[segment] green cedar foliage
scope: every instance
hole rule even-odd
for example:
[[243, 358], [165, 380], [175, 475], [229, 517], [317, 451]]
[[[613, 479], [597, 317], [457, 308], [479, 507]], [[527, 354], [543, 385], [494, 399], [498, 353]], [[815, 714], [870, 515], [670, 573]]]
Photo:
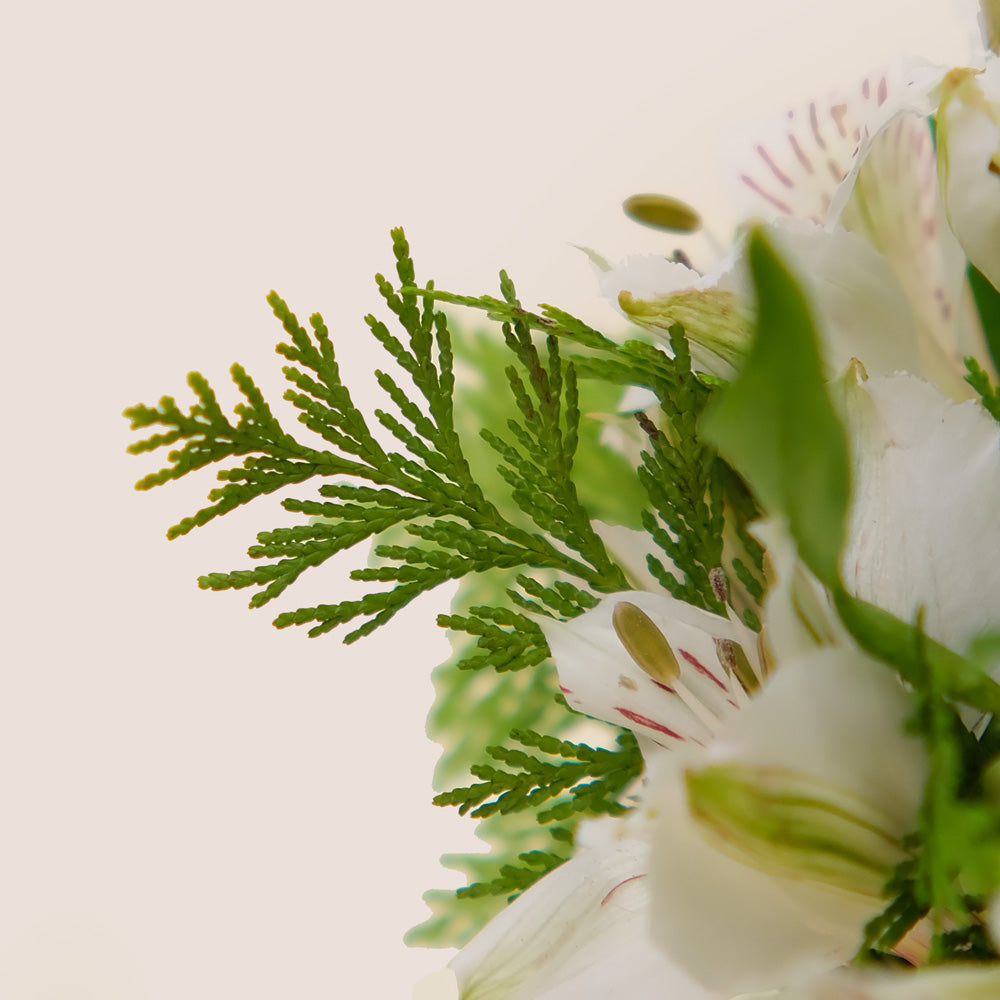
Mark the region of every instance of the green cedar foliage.
[[984, 407], [996, 420], [1000, 421], [1000, 388], [992, 385], [988, 374], [974, 358], [966, 357], [965, 362], [968, 373], [965, 377], [965, 381], [969, 383], [979, 395]]
[[[276, 349], [285, 359], [286, 396], [311, 439], [287, 432], [243, 367], [233, 366], [232, 377], [243, 397], [232, 418], [225, 416], [207, 379], [196, 373], [188, 377], [197, 401], [184, 413], [171, 397], [125, 410], [135, 430], [157, 429], [129, 450], [136, 454], [174, 445], [165, 468], [138, 481], [137, 489], [151, 488], [215, 463], [239, 460], [218, 472], [208, 505], [168, 530], [173, 539], [263, 495], [314, 482], [312, 496], [284, 496], [282, 507], [304, 517], [301, 525], [261, 532], [248, 551], [258, 566], [200, 577], [203, 589], [257, 588], [249, 605], [256, 609], [276, 599], [305, 571], [360, 543], [374, 543], [374, 562], [350, 574], [373, 587], [360, 599], [280, 612], [275, 625], [308, 625], [311, 637], [353, 624], [344, 641], [351, 642], [379, 627], [416, 597], [448, 580], [461, 581], [452, 613], [439, 618], [455, 637], [456, 656], [436, 672], [439, 695], [429, 726], [445, 748], [437, 779], [447, 785], [471, 775], [482, 780], [438, 797], [479, 817], [490, 854], [449, 859], [471, 882], [457, 894], [430, 893], [434, 916], [410, 936], [415, 944], [461, 944], [508, 899], [570, 855], [579, 817], [619, 812], [627, 807], [621, 796], [642, 765], [631, 734], [621, 735], [615, 750], [558, 740], [575, 718], [560, 698], [538, 617], [571, 618], [594, 605], [601, 594], [630, 589], [635, 583], [595, 529], [594, 518], [647, 529], [652, 549], [646, 563], [667, 589], [699, 606], [721, 610], [728, 586], [720, 577], [725, 508], [757, 571], [740, 562], [733, 574], [759, 599], [761, 559], [744, 527], [756, 511], [741, 484], [699, 439], [694, 427], [713, 389], [693, 374], [681, 328], [670, 331], [672, 356], [641, 340], [619, 345], [569, 315], [547, 306], [540, 317], [523, 309], [506, 274], [501, 273], [501, 298], [468, 299], [418, 287], [404, 234], [392, 232], [399, 286], [377, 275], [380, 292], [403, 332], [400, 337], [372, 315], [365, 318], [370, 331], [409, 379], [410, 389], [387, 371], [375, 374], [392, 407], [374, 411], [377, 427], [358, 409], [341, 380], [331, 337], [321, 316], [312, 315], [307, 330], [273, 291], [267, 298], [288, 337]], [[456, 390], [456, 360], [449, 320], [433, 307], [438, 300], [474, 306], [502, 323], [505, 365], [473, 363], [480, 373], [504, 370], [505, 394], [488, 385], [483, 398], [508, 400], [499, 412], [481, 413], [473, 436], [463, 415], [469, 398]], [[652, 389], [657, 405], [632, 423], [638, 470], [623, 456], [600, 446], [601, 425], [583, 414], [609, 411], [622, 385]], [[574, 358], [564, 361], [560, 341], [567, 342]]]
[[[170, 466], [137, 482], [138, 489], [148, 489], [225, 458], [245, 456], [242, 465], [217, 473], [225, 485], [209, 493], [211, 504], [167, 531], [174, 538], [266, 493], [320, 477], [336, 479], [318, 487], [319, 499], [284, 499], [283, 507], [316, 519], [309, 524], [261, 533], [249, 556], [270, 562], [253, 569], [203, 575], [198, 584], [209, 589], [260, 587], [250, 605], [257, 608], [279, 596], [301, 573], [343, 550], [402, 524], [412, 539], [407, 545], [382, 545], [374, 551], [389, 564], [356, 570], [353, 579], [393, 585], [367, 594], [361, 599], [278, 614], [275, 625], [309, 624], [312, 637], [361, 617], [366, 620], [344, 639], [349, 642], [378, 628], [418, 595], [450, 579], [496, 568], [543, 568], [567, 574], [599, 592], [625, 588], [623, 571], [611, 560], [579, 501], [571, 475], [580, 417], [574, 368], [562, 363], [554, 336], [540, 353], [524, 323], [505, 326], [505, 341], [516, 362], [506, 370], [521, 419], [510, 422], [510, 438], [494, 437], [514, 501], [538, 526], [528, 531], [505, 518], [472, 477], [455, 428], [451, 336], [446, 317], [378, 275], [380, 291], [407, 334], [406, 345], [373, 316], [365, 318], [372, 333], [410, 378], [424, 405], [418, 405], [386, 371], [375, 375], [398, 413], [376, 410], [376, 419], [403, 446], [404, 452], [384, 449], [341, 381], [330, 336], [320, 315], [311, 316], [309, 333], [274, 292], [267, 298], [290, 339], [276, 350], [292, 363], [282, 370], [291, 385], [284, 398], [299, 410], [299, 421], [322, 439], [319, 445], [303, 444], [284, 431], [249, 376], [236, 364], [231, 375], [247, 401], [236, 407], [236, 424], [225, 417], [207, 380], [195, 373], [188, 380], [199, 401], [184, 415], [169, 396], [155, 408], [139, 404], [125, 411], [135, 430], [160, 425], [168, 429], [130, 447], [134, 454], [183, 441], [169, 456]], [[413, 267], [402, 230], [393, 233], [398, 276], [404, 286], [413, 284]], [[504, 293], [514, 302], [513, 287], [505, 280]], [[343, 483], [345, 475], [362, 482]]]

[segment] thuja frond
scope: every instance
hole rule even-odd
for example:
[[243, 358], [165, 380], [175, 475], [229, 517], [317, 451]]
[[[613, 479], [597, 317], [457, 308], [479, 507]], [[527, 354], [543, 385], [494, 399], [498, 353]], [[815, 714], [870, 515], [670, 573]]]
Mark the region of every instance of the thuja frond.
[[[229, 457], [243, 457], [243, 464], [217, 473], [224, 486], [209, 493], [212, 504], [169, 529], [173, 538], [259, 496], [318, 477], [335, 478], [318, 488], [319, 499], [285, 498], [284, 508], [318, 519], [308, 524], [261, 533], [248, 554], [267, 563], [252, 569], [203, 575], [198, 584], [209, 589], [261, 588], [250, 603], [256, 608], [276, 598], [304, 571], [359, 543], [401, 525], [413, 541], [376, 547], [375, 554], [388, 563], [356, 570], [353, 579], [390, 585], [355, 600], [279, 613], [275, 625], [307, 624], [313, 637], [361, 617], [365, 621], [344, 639], [350, 642], [382, 625], [417, 596], [446, 581], [499, 568], [543, 569], [566, 575], [599, 592], [623, 588], [624, 575], [607, 554], [575, 492], [571, 476], [580, 418], [574, 369], [562, 362], [553, 338], [544, 359], [532, 341], [528, 325], [517, 320], [504, 329], [513, 362], [506, 373], [520, 417], [509, 424], [511, 439], [494, 438], [515, 502], [536, 526], [530, 530], [504, 516], [472, 476], [455, 423], [453, 356], [448, 321], [428, 297], [421, 306], [414, 288], [414, 269], [402, 230], [392, 231], [400, 290], [379, 274], [378, 289], [406, 335], [403, 341], [372, 315], [365, 319], [372, 334], [408, 377], [416, 394], [403, 389], [390, 373], [375, 373], [395, 412], [375, 410], [375, 418], [403, 450], [389, 450], [382, 446], [341, 380], [329, 332], [319, 314], [312, 315], [308, 332], [274, 292], [267, 298], [290, 339], [276, 348], [290, 363], [282, 370], [290, 385], [284, 396], [298, 411], [298, 420], [321, 439], [314, 445], [303, 444], [283, 430], [255, 385], [238, 365], [231, 372], [246, 401], [237, 406], [235, 424], [224, 415], [208, 382], [198, 374], [189, 378], [198, 400], [185, 415], [168, 396], [156, 408], [140, 405], [125, 411], [135, 429], [161, 425], [167, 430], [131, 446], [135, 454], [182, 442], [183, 446], [169, 454], [170, 465], [136, 484], [143, 490]], [[517, 300], [506, 277], [502, 292], [512, 309]]]
[[[444, 789], [467, 782], [471, 765], [481, 762], [484, 747], [505, 742], [511, 729], [532, 729], [559, 737], [578, 723], [579, 717], [552, 696], [559, 684], [536, 622], [539, 613], [568, 618], [597, 601], [589, 591], [536, 569], [530, 577], [514, 569], [464, 577], [453, 600], [451, 614], [441, 616], [438, 623], [449, 628], [454, 655], [434, 671], [436, 698], [428, 718], [428, 734], [443, 747], [435, 772], [435, 788]], [[473, 477], [509, 521], [527, 526], [533, 522], [516, 505], [500, 472], [496, 453], [483, 438], [504, 438], [522, 414], [509, 390], [505, 371], [512, 358], [502, 338], [458, 326], [452, 330], [458, 377], [455, 394], [456, 423]], [[602, 444], [603, 431], [616, 412], [621, 389], [589, 378], [578, 385], [581, 417], [572, 468], [582, 506], [595, 520], [637, 528], [646, 497], [628, 457]], [[551, 831], [565, 828], [538, 824], [531, 812], [510, 812], [479, 820], [476, 833], [488, 846], [488, 853], [446, 855], [441, 863], [460, 872], [468, 886], [507, 878], [500, 872], [526, 868], [520, 854], [567, 854], [570, 844], [552, 839]], [[505, 904], [506, 896], [457, 894], [455, 890], [432, 890], [423, 896], [432, 913], [406, 936], [410, 943], [421, 946], [461, 946]]]
[[[747, 565], [724, 567], [722, 548], [725, 467], [712, 448], [699, 439], [696, 425], [714, 386], [693, 373], [687, 341], [681, 326], [675, 325], [669, 332], [671, 355], [644, 341], [630, 340], [620, 345], [564, 312], [543, 304], [540, 314], [525, 310], [513, 296], [472, 298], [435, 290], [414, 290], [415, 294], [483, 310], [492, 318], [569, 340], [578, 351], [573, 363], [581, 378], [593, 379], [607, 385], [637, 385], [652, 390], [660, 406], [655, 418], [644, 412], [637, 417], [649, 444], [637, 473], [648, 497], [641, 523], [667, 559], [650, 554], [647, 560], [650, 571], [670, 593], [685, 601], [720, 613], [726, 598], [712, 582], [713, 570], [736, 574], [755, 601], [762, 595], [762, 581]], [[751, 624], [756, 615], [750, 608]]]
[[434, 805], [457, 805], [460, 813], [479, 817], [528, 809], [537, 810], [544, 804], [556, 800], [536, 814], [539, 823], [562, 821], [579, 813], [619, 815], [629, 808], [619, 801], [621, 793], [641, 772], [642, 759], [634, 737], [625, 731], [618, 738], [618, 749], [612, 750], [561, 740], [531, 731], [514, 730], [509, 738], [527, 750], [538, 750], [554, 760], [543, 759], [521, 749], [496, 746], [486, 748], [487, 755], [508, 769], [486, 764], [473, 765], [472, 774], [482, 781], [435, 796]]
[[481, 781], [435, 796], [434, 804], [458, 806], [460, 813], [482, 818], [518, 812], [532, 813], [538, 823], [547, 826], [555, 844], [548, 850], [518, 854], [521, 865], [501, 862], [494, 877], [477, 881], [458, 891], [458, 898], [475, 898], [523, 890], [567, 857], [574, 827], [581, 816], [620, 815], [630, 808], [621, 797], [642, 771], [642, 758], [633, 734], [624, 730], [617, 738], [617, 749], [597, 748], [525, 730], [513, 730], [509, 739], [519, 747], [491, 746], [486, 751], [490, 758], [504, 767], [478, 763], [470, 770]]
[[1000, 387], [993, 386], [989, 376], [974, 357], [965, 357], [965, 364], [968, 373], [965, 377], [965, 381], [971, 385], [979, 395], [981, 402], [986, 409], [996, 420], [1000, 421]]
[[458, 898], [475, 899], [486, 896], [506, 896], [509, 903], [520, 893], [568, 859], [569, 854], [549, 851], [534, 850], [518, 854], [517, 859], [521, 864], [504, 864], [499, 867], [497, 875], [487, 881], [477, 881], [457, 891]]
[[[489, 846], [488, 853], [444, 854], [441, 859], [442, 866], [461, 873], [466, 888], [478, 884], [489, 884], [503, 877], [500, 869], [525, 867], [520, 855], [538, 852], [553, 855], [569, 855], [572, 850], [572, 832], [569, 840], [560, 840], [553, 837], [551, 832], [565, 830], [567, 825], [542, 827], [527, 813], [510, 813], [505, 815], [497, 814], [480, 822], [476, 829], [477, 837]], [[407, 933], [405, 940], [409, 945], [429, 947], [461, 947], [507, 905], [510, 893], [470, 895], [467, 891], [460, 898], [456, 889], [428, 891], [423, 897], [431, 912], [425, 921]]]
[[631, 350], [647, 359], [641, 367], [651, 372], [647, 379], [659, 402], [659, 424], [644, 413], [636, 414], [649, 443], [639, 473], [653, 509], [644, 515], [644, 526], [669, 559], [670, 569], [653, 555], [647, 557], [648, 566], [664, 588], [682, 600], [717, 612], [723, 610], [724, 598], [713, 585], [710, 574], [722, 567], [723, 496], [720, 464], [713, 449], [699, 439], [696, 425], [711, 392], [692, 373], [690, 354], [682, 327], [674, 324], [669, 333], [673, 357], [668, 358], [660, 352], [653, 365], [648, 358], [650, 346], [637, 344]]

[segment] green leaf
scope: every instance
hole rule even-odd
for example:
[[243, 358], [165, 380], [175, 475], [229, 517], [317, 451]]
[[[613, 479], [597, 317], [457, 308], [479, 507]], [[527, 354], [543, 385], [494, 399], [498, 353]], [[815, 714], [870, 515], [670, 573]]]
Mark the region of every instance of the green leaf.
[[1000, 686], [989, 675], [977, 660], [992, 649], [987, 639], [973, 649], [977, 659], [967, 659], [920, 633], [918, 625], [905, 622], [890, 613], [851, 595], [839, 586], [832, 592], [837, 612], [852, 635], [866, 651], [892, 665], [902, 677], [919, 690], [927, 686], [930, 670], [936, 671], [937, 682], [947, 697], [976, 708], [985, 713], [1000, 714]]
[[820, 580], [834, 588], [838, 579], [838, 562], [845, 531], [845, 514], [849, 491], [849, 462], [846, 436], [826, 389], [815, 326], [803, 292], [760, 230], [753, 231], [748, 242], [749, 263], [758, 299], [757, 330], [743, 371], [727, 389], [720, 391], [701, 421], [701, 435], [716, 445], [724, 458], [744, 477], [768, 514], [784, 516], [804, 562]]
[[994, 367], [1000, 370], [1000, 293], [986, 277], [970, 263], [967, 270], [968, 281], [981, 320], [983, 331]]

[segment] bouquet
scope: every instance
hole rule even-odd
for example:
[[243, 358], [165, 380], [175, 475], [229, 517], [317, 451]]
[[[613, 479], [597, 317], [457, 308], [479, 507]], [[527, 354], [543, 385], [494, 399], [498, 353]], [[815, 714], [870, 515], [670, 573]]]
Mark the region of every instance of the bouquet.
[[[984, 5], [982, 65], [949, 69], [914, 63], [868, 77], [848, 91], [789, 112], [754, 143], [740, 180], [746, 220], [718, 261], [691, 261], [683, 251], [613, 263], [588, 249], [602, 289], [635, 325], [634, 336], [617, 341], [555, 306], [526, 307], [503, 271], [498, 295], [459, 295], [419, 279], [402, 229], [392, 231], [395, 277], [376, 276], [388, 313], [365, 321], [389, 359], [377, 376], [387, 408], [364, 414], [340, 378], [333, 336], [318, 313], [305, 326], [275, 292], [268, 299], [286, 337], [277, 347], [300, 426], [293, 435], [240, 365], [231, 374], [244, 399], [229, 418], [201, 374], [188, 377], [196, 401], [185, 411], [170, 397], [125, 411], [136, 430], [154, 429], [132, 452], [172, 446], [167, 466], [136, 484], [143, 490], [222, 462], [208, 505], [169, 529], [174, 538], [274, 491], [302, 523], [257, 534], [250, 568], [202, 576], [204, 589], [253, 589], [252, 609], [281, 598], [300, 575], [353, 546], [370, 546], [371, 558], [351, 574], [368, 588], [361, 598], [279, 612], [274, 623], [360, 641], [425, 592], [458, 580], [452, 611], [437, 620], [450, 633], [455, 655], [438, 669], [429, 730], [443, 747], [436, 802], [477, 819], [490, 853], [449, 859], [469, 880], [460, 891], [428, 893], [431, 917], [411, 933], [412, 943], [462, 946], [452, 963], [418, 988], [418, 996], [462, 998], [960, 997], [1000, 995], [1000, 511], [1000, 79], [995, 9]], [[699, 228], [697, 211], [671, 197], [642, 194], [624, 206], [636, 220], [675, 234]], [[455, 318], [460, 308], [494, 324], [473, 336]]]

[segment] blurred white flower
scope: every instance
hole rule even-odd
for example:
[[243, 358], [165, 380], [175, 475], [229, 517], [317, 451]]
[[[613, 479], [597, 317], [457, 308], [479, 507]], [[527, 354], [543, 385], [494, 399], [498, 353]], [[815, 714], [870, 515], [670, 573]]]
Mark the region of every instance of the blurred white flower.
[[711, 997], [653, 944], [647, 928], [649, 907], [648, 837], [638, 836], [634, 818], [592, 821], [581, 827], [576, 855], [536, 883], [488, 924], [451, 962], [461, 1000], [601, 1000], [620, 995], [639, 1000], [660, 1000], [664, 995], [679, 1000], [707, 1000]]
[[905, 856], [900, 840], [915, 826], [925, 771], [923, 749], [902, 730], [909, 710], [908, 697], [889, 670], [850, 648], [830, 648], [781, 663], [760, 694], [729, 723], [698, 761], [689, 759], [681, 770], [657, 758], [644, 802], [655, 814], [652, 867], [654, 936], [672, 958], [719, 995], [781, 987], [843, 964], [859, 948], [862, 926], [885, 905], [880, 890], [893, 865]]

